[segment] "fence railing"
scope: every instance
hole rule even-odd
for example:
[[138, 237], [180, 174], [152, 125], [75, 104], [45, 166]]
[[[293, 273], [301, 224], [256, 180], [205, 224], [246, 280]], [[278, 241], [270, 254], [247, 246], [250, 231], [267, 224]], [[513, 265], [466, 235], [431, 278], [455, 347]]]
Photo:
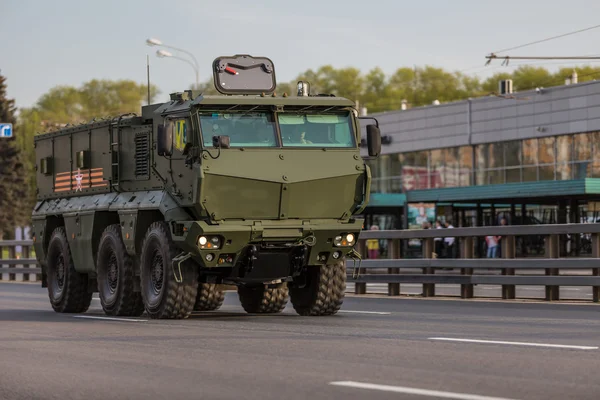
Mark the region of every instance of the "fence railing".
[[[460, 285], [460, 297], [465, 298], [474, 298], [474, 286], [480, 284], [502, 286], [502, 299], [516, 299], [516, 285], [545, 286], [545, 301], [560, 300], [560, 286], [587, 286], [592, 288], [593, 302], [600, 302], [600, 224], [548, 224], [544, 225], [471, 227], [467, 228], [413, 230], [363, 231], [356, 248], [365, 257], [367, 253], [365, 242], [370, 239], [387, 240], [389, 259], [364, 259], [360, 263], [347, 259], [348, 284], [355, 284], [355, 294], [366, 294], [368, 283], [387, 284], [388, 296], [400, 296], [400, 283], [422, 284], [422, 297], [435, 297], [436, 285], [445, 284]], [[592, 256], [587, 258], [560, 258], [561, 240], [565, 240], [564, 235], [573, 235], [590, 234], [592, 239]], [[545, 258], [516, 258], [515, 236], [539, 235], [545, 238]], [[501, 258], [475, 258], [476, 241], [484, 240], [485, 236], [501, 236]], [[459, 258], [437, 258], [434, 249], [434, 238], [454, 237], [459, 248]], [[423, 259], [402, 259], [402, 242], [415, 239], [422, 240]], [[572, 273], [586, 271], [587, 275]]]
[[[388, 240], [389, 259], [363, 259], [361, 263], [347, 260], [348, 285], [355, 284], [354, 293], [366, 295], [368, 283], [387, 284], [388, 296], [400, 296], [400, 285], [408, 283], [422, 285], [422, 297], [433, 297], [436, 293], [436, 285], [460, 285], [460, 297], [465, 298], [474, 298], [474, 286], [479, 284], [498, 285], [502, 288], [502, 299], [516, 299], [516, 285], [545, 286], [545, 301], [560, 300], [560, 286], [591, 286], [593, 302], [600, 302], [600, 224], [548, 224], [544, 225], [476, 227], [445, 229], [370, 231], [362, 232], [356, 248], [366, 257], [366, 241], [370, 239]], [[32, 256], [34, 243], [30, 240], [0, 241], [0, 280], [39, 281], [41, 277], [41, 270]], [[587, 234], [591, 235], [592, 256], [585, 258], [560, 258], [561, 235]], [[545, 237], [545, 258], [516, 258], [515, 236], [540, 235]], [[502, 250], [501, 258], [475, 258], [476, 242], [489, 235], [501, 236]], [[459, 248], [459, 258], [437, 258], [434, 249], [434, 238], [454, 237]], [[402, 242], [417, 238], [422, 241], [423, 259], [402, 258]], [[587, 275], [572, 273], [586, 271]]]
[[7, 241], [0, 241], [0, 281], [17, 281], [21, 282], [26, 281], [36, 282], [41, 280], [41, 269], [38, 265], [36, 259], [32, 257], [33, 249], [33, 240], [11, 240]]

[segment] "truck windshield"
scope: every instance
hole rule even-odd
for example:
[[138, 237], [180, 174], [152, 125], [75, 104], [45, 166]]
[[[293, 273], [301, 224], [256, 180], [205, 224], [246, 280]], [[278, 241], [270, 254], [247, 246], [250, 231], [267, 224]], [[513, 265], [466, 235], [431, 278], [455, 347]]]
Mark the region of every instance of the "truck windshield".
[[278, 121], [280, 128], [282, 139], [282, 143], [284, 147], [342, 147], [346, 148], [355, 147], [355, 140], [351, 123], [350, 115], [348, 112], [343, 114], [315, 114], [303, 113], [299, 114], [289, 113], [278, 114]]
[[200, 113], [200, 122], [203, 139], [203, 143], [205, 147], [212, 147], [212, 140], [213, 136], [229, 136], [231, 147], [273, 147], [277, 146], [274, 117], [272, 113], [262, 112], [251, 112], [247, 113]]

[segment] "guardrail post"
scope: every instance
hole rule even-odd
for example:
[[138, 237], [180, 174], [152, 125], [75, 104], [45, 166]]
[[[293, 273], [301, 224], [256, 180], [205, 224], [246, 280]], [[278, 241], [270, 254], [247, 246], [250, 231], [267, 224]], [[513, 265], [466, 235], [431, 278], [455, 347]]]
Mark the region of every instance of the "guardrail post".
[[[594, 233], [592, 236], [592, 257], [596, 258], [600, 258], [600, 234]], [[592, 286], [593, 296], [593, 302], [600, 302], [600, 286]], [[592, 268], [592, 276], [600, 276], [600, 268]]]
[[[25, 246], [22, 246], [22, 259], [29, 259], [31, 256], [31, 247], [27, 245], [23, 245]], [[26, 281], [35, 282], [37, 281], [37, 274], [30, 273], [26, 273], [24, 277], [25, 282]], [[37, 266], [34, 264], [29, 264], [26, 268], [31, 268]]]
[[[14, 246], [9, 246], [8, 249], [9, 259], [16, 259], [16, 247]], [[13, 281], [17, 280], [17, 276], [20, 278], [19, 281], [22, 281], [22, 274], [19, 274], [9, 273], [9, 280]], [[9, 268], [12, 267], [14, 268], [18, 266], [14, 265], [11, 265], [13, 266], [9, 266]]]
[[[8, 266], [2, 264], [3, 254], [3, 248], [4, 247], [0, 246], [0, 268], [4, 268]], [[1, 273], [0, 276], [0, 280], [9, 280], [9, 274], [7, 273]]]
[[[464, 237], [461, 241], [461, 258], [468, 259], [472, 259], [474, 255], [474, 241], [472, 237]], [[473, 284], [461, 284], [461, 298], [474, 298], [474, 288]], [[461, 275], [467, 275], [471, 276], [473, 273], [473, 268], [461, 268]]]
[[[546, 254], [548, 258], [559, 258], [560, 245], [559, 240], [559, 235], [550, 235], [546, 237]], [[545, 295], [545, 300], [550, 301], [559, 300], [559, 286], [546, 286], [545, 289], [546, 297]], [[559, 275], [559, 270], [556, 268], [546, 268], [544, 273], [548, 276], [555, 276]]]
[[[390, 250], [390, 259], [401, 259], [401, 241], [397, 239], [388, 240], [388, 247]], [[400, 283], [388, 283], [388, 296], [400, 296]], [[388, 268], [388, 274], [400, 274], [400, 268]]]
[[[502, 257], [505, 258], [511, 259], [515, 258], [516, 254], [516, 243], [515, 236], [504, 236], [502, 239]], [[502, 299], [516, 299], [516, 294], [515, 285], [502, 285]], [[504, 268], [501, 272], [503, 276], [504, 275], [515, 275], [515, 270], [513, 269]]]
[[[362, 282], [362, 283], [357, 282], [356, 284], [355, 282], [355, 294], [366, 294], [366, 282]], [[357, 245], [358, 249], [356, 250], [363, 256], [363, 258], [366, 253], [366, 240], [363, 239], [358, 241]], [[359, 268], [359, 274], [365, 273], [365, 269], [361, 268]]]
[[[432, 256], [434, 251], [434, 238], [427, 238], [423, 240], [423, 258], [429, 259], [433, 257]], [[435, 296], [435, 284], [423, 284], [423, 297], [431, 297]], [[423, 274], [433, 274], [435, 273], [433, 268], [423, 268]]]

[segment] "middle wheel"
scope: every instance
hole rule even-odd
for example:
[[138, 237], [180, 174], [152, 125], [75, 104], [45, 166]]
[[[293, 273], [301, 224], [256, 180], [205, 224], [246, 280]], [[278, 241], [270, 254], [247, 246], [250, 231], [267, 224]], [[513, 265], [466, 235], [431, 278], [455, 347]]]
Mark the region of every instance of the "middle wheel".
[[109, 226], [104, 230], [99, 243], [97, 255], [98, 289], [102, 308], [107, 315], [124, 316], [140, 316], [144, 311], [144, 306], [142, 300], [141, 293], [134, 291], [134, 285], [135, 275], [133, 259], [127, 252], [123, 241], [119, 224], [114, 224]]
[[263, 285], [254, 287], [248, 287], [242, 286], [238, 287], [238, 295], [242, 306], [247, 313], [279, 313], [284, 309], [288, 301], [288, 289], [287, 284], [284, 283], [274, 288], [268, 288]]

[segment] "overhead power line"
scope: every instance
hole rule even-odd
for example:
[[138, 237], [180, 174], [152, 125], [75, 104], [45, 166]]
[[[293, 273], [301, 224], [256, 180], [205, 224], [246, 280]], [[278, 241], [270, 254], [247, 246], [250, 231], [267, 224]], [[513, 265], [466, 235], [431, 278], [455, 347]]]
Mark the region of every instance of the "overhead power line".
[[521, 48], [535, 44], [536, 44], [548, 41], [567, 36], [579, 33], [598, 28], [600, 28], [600, 25], [596, 25], [590, 27], [575, 31], [555, 36], [539, 40], [521, 45], [501, 50], [490, 53], [493, 54], [502, 53], [504, 52]]
[[503, 56], [499, 57], [495, 54], [491, 54], [491, 55], [484, 57], [488, 59], [485, 65], [489, 65], [492, 59], [503, 59], [502, 65], [507, 65], [511, 59], [514, 60], [600, 60], [600, 57], [596, 56]]

